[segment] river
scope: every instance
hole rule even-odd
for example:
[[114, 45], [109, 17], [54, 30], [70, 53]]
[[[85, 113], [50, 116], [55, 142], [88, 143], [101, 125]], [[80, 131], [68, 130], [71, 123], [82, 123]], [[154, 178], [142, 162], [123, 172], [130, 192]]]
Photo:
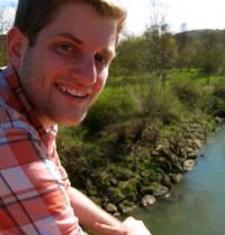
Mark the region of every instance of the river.
[[197, 164], [192, 171], [186, 174], [181, 182], [177, 185], [174, 188], [169, 199], [158, 202], [151, 208], [147, 209], [140, 208], [132, 212], [132, 215], [138, 218], [143, 219], [145, 223], [151, 230], [153, 235], [225, 235], [225, 127], [219, 129], [209, 137], [205, 145], [201, 148], [200, 153], [205, 155], [204, 157], [200, 157]]

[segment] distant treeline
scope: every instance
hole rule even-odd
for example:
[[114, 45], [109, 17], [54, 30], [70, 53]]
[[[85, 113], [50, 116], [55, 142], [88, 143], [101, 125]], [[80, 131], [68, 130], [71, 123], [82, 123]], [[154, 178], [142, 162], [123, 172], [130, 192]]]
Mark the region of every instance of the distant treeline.
[[117, 52], [118, 56], [113, 64], [112, 71], [113, 75], [132, 74], [143, 72], [153, 72], [165, 77], [166, 71], [172, 68], [177, 68], [181, 69], [186, 68], [197, 68], [206, 75], [214, 74], [223, 75], [225, 74], [225, 30], [202, 30], [188, 31], [176, 34], [173, 34], [169, 32], [166, 25], [164, 25], [148, 28], [143, 35], [138, 37], [132, 36], [128, 36], [120, 45]]
[[[167, 24], [159, 26], [152, 26], [146, 30], [142, 36], [127, 36], [126, 39], [122, 41], [117, 50], [117, 57], [113, 64], [110, 72], [115, 75], [127, 74], [125, 75], [140, 73], [140, 72], [155, 73], [164, 77], [167, 70], [173, 68], [183, 69], [184, 68], [197, 68], [206, 75], [214, 74], [223, 75], [225, 74], [225, 30], [200, 30], [188, 31], [176, 34], [169, 33]], [[5, 36], [0, 34], [0, 67], [6, 63], [5, 46]]]

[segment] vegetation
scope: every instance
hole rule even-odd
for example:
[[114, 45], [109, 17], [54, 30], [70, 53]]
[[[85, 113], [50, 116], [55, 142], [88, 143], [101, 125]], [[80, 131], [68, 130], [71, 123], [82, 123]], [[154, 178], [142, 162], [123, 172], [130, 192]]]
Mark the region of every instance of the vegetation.
[[114, 68], [113, 71], [115, 75], [140, 73], [140, 71], [149, 72], [161, 72], [173, 68], [186, 69], [197, 68], [205, 75], [210, 75], [214, 74], [224, 75], [224, 63], [225, 47], [224, 43], [225, 37], [225, 30], [201, 30], [189, 31], [175, 34], [169, 33], [166, 24], [161, 26], [153, 26], [146, 30], [142, 37], [129, 37], [122, 42], [118, 50], [118, 58], [114, 64]]
[[63, 162], [69, 173], [72, 183], [82, 190], [103, 206], [107, 206], [109, 202], [119, 205], [125, 201], [139, 202], [146, 193], [153, 193], [157, 181], [165, 185], [165, 175], [170, 174], [171, 179], [167, 180], [167, 184], [178, 174], [183, 173], [182, 164], [178, 165], [170, 162], [162, 163], [151, 154], [161, 144], [168, 145], [174, 148], [173, 153], [182, 158], [181, 148], [186, 146], [188, 129], [193, 123], [198, 125], [205, 134], [215, 126], [211, 115], [222, 110], [222, 98], [224, 89], [217, 85], [209, 89], [207, 83], [207, 77], [196, 80], [199, 71], [178, 72], [173, 70], [169, 73], [166, 85], [162, 88], [161, 81], [151, 81], [147, 75], [126, 77], [126, 86], [121, 87], [121, 77], [113, 77], [97, 104], [92, 109], [81, 127], [67, 128], [61, 128], [61, 133], [58, 141], [60, 154], [63, 158]]
[[189, 154], [182, 149], [189, 149], [197, 139], [203, 139], [214, 126], [214, 119], [215, 115], [224, 116], [225, 104], [224, 100], [225, 92], [223, 69], [223, 54], [224, 46], [222, 42], [225, 35], [225, 31], [195, 31], [174, 35], [168, 32], [166, 26], [160, 29], [150, 28], [140, 37], [129, 37], [121, 43], [118, 49], [118, 58], [113, 62], [107, 87], [98, 101], [90, 111], [86, 119], [81, 126], [68, 129], [62, 127], [58, 141], [60, 154], [69, 173], [72, 184], [81, 189], [94, 200], [106, 208], [109, 203], [116, 205], [119, 211], [123, 211], [124, 205], [129, 206], [133, 202], [138, 203], [144, 195], [156, 192], [159, 185], [170, 187], [177, 181], [177, 176], [184, 173], [184, 162]]
[[[140, 201], [143, 196], [150, 194], [158, 195], [158, 188], [165, 186], [171, 188], [174, 183], [178, 181], [179, 175], [185, 172], [185, 160], [195, 158], [195, 152], [199, 146], [199, 141], [204, 139], [208, 132], [213, 129], [215, 116], [225, 117], [225, 64], [224, 60], [225, 50], [225, 31], [213, 30], [193, 31], [185, 32], [174, 35], [170, 33], [166, 24], [156, 24], [148, 28], [142, 36], [129, 36], [119, 44], [117, 53], [118, 57], [112, 64], [110, 76], [107, 87], [98, 101], [90, 111], [86, 119], [80, 127], [69, 128], [61, 127], [58, 142], [58, 149], [64, 165], [68, 171], [72, 184], [86, 193], [94, 200], [110, 211], [107, 206], [112, 203], [123, 213], [124, 208]], [[0, 62], [3, 66], [5, 62], [3, 39], [1, 39], [0, 48]]]

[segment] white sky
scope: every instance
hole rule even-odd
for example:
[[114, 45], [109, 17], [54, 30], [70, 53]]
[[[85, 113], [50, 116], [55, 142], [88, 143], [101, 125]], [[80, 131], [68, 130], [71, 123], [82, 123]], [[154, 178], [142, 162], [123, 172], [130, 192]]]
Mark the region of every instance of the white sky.
[[160, 2], [162, 11], [166, 21], [169, 25], [172, 32], [180, 31], [180, 27], [182, 23], [186, 23], [188, 30], [209, 28], [212, 29], [225, 29], [225, 0], [122, 0], [128, 8], [128, 27], [129, 31], [133, 31], [139, 33], [143, 31], [146, 24], [150, 22], [150, 19], [152, 15], [151, 5], [151, 1]]
[[[171, 32], [176, 32], [180, 31], [181, 25], [182, 23], [186, 23], [187, 27], [187, 30], [208, 28], [213, 29], [225, 29], [225, 0], [121, 0], [128, 9], [128, 13], [127, 26], [128, 31], [137, 34], [139, 34], [143, 32], [147, 24], [151, 22], [151, 17], [153, 16], [151, 4], [153, 1], [161, 4], [161, 11], [165, 17], [165, 21], [169, 24]], [[17, 3], [17, 0], [0, 0], [0, 7], [3, 2], [6, 4], [13, 3]], [[13, 15], [11, 10], [9, 15]]]

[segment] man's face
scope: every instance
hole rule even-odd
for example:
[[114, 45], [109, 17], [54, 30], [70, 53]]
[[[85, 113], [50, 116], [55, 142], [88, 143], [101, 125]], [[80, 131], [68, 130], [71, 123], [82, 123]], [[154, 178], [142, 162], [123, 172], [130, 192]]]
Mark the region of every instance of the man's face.
[[27, 95], [40, 117], [42, 122], [47, 126], [54, 123], [73, 124], [79, 124], [85, 116], [88, 110], [104, 87], [107, 79], [109, 65], [115, 53], [117, 23], [116, 20], [109, 18], [104, 18], [96, 13], [92, 7], [86, 4], [71, 3], [62, 7], [57, 14], [54, 20], [41, 31], [38, 36], [34, 46], [30, 47], [27, 45], [23, 50], [18, 70], [22, 85]]

